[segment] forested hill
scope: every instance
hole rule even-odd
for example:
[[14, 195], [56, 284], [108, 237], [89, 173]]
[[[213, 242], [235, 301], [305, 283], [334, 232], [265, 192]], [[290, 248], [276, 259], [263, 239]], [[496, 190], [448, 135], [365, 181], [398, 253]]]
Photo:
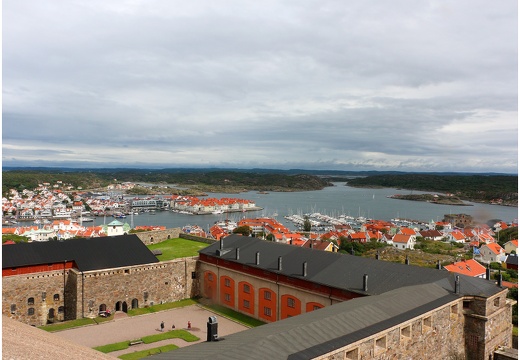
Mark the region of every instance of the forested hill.
[[490, 202], [516, 206], [518, 205], [518, 175], [442, 175], [420, 174], [401, 174], [397, 175], [385, 174], [352, 179], [348, 179], [348, 185], [355, 187], [384, 187], [436, 192], [453, 194], [462, 199], [478, 202]]
[[133, 169], [129, 170], [121, 169], [107, 170], [109, 169], [75, 171], [71, 170], [63, 171], [54, 169], [50, 170], [38, 170], [11, 170], [2, 172], [2, 192], [4, 197], [10, 189], [33, 189], [44, 183], [55, 184], [58, 180], [65, 184], [71, 184], [74, 188], [91, 189], [100, 189], [110, 184], [128, 182], [161, 184], [176, 184], [180, 186], [196, 187], [201, 190], [211, 192], [234, 192], [247, 190], [268, 191], [294, 191], [319, 190], [331, 184], [321, 177], [305, 174], [297, 174], [293, 175], [270, 173], [223, 171], [172, 172], [167, 170], [145, 170]]

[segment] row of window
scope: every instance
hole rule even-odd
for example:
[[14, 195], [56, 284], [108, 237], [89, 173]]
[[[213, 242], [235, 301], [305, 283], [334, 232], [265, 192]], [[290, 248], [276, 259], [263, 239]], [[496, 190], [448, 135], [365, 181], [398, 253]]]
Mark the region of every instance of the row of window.
[[[375, 349], [374, 348], [376, 356], [387, 350], [387, 335], [385, 335], [375, 339], [374, 345]], [[411, 325], [409, 325], [400, 329], [401, 339], [403, 340], [407, 340], [411, 339], [412, 333], [411, 329]], [[354, 360], [359, 360], [359, 348], [348, 350], [345, 354], [345, 359]], [[433, 317], [429, 316], [422, 319], [422, 333], [429, 331], [432, 327], [432, 318]], [[454, 308], [452, 306], [452, 313]]]
[[[27, 305], [34, 305], [35, 302], [34, 297], [29, 297], [27, 300]], [[53, 296], [53, 300], [55, 301], [59, 301], [60, 299], [60, 295], [58, 294], [54, 294]], [[42, 301], [45, 301], [46, 299], [46, 292], [42, 292]]]
[[[35, 310], [33, 307], [29, 307], [27, 311], [27, 315], [31, 316], [35, 314]], [[16, 311], [16, 304], [11, 304], [10, 309], [11, 313], [15, 313]], [[64, 312], [64, 307], [62, 306], [61, 305], [58, 309], [58, 314], [60, 314]], [[54, 311], [53, 309], [50, 310], [53, 310], [51, 313], [51, 311], [48, 313], [54, 315]]]

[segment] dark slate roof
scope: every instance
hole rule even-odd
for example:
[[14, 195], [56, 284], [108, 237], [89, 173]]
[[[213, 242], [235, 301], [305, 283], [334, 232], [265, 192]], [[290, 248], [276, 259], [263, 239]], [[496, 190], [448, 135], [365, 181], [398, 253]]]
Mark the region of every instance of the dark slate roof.
[[458, 297], [437, 285], [426, 284], [400, 288], [380, 295], [358, 298], [330, 306], [308, 313], [226, 336], [218, 342], [205, 342], [149, 357], [154, 360], [179, 359], [189, 360], [202, 359], [218, 360], [223, 359], [238, 360], [289, 359], [293, 360], [314, 358], [373, 335], [414, 318], [449, 303]]
[[72, 239], [71, 240], [23, 243], [2, 247], [2, 267], [7, 268], [56, 263], [67, 261], [74, 261], [80, 271], [87, 271], [138, 265], [158, 262], [158, 260], [135, 234], [117, 236], [93, 238]]
[[518, 265], [518, 255], [516, 254], [510, 254], [506, 259], [506, 264], [513, 265]]
[[[219, 241], [199, 251], [199, 253], [220, 258], [225, 260], [255, 267], [320, 284], [366, 295], [378, 295], [402, 287], [431, 283], [436, 283], [448, 291], [455, 292], [455, 277], [460, 276], [460, 291], [461, 295], [490, 296], [502, 290], [493, 283], [493, 282], [452, 273], [442, 270], [395, 263], [338, 253], [334, 253], [261, 240], [256, 238], [234, 235], [224, 238], [222, 250]], [[368, 274], [368, 291], [363, 291], [363, 274]], [[307, 276], [302, 276], [303, 262], [307, 262]], [[278, 256], [282, 256], [282, 271], [278, 271]], [[255, 265], [256, 252], [260, 252], [259, 266]], [[236, 260], [236, 248], [239, 248], [239, 260]]]

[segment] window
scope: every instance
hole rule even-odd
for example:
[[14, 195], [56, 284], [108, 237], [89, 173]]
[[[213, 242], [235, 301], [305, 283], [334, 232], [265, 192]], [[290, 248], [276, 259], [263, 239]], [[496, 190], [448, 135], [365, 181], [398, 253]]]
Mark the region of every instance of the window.
[[467, 300], [466, 300], [464, 301], [463, 302], [463, 308], [466, 309], [470, 309], [471, 301]]
[[226, 287], [230, 287], [230, 279], [226, 278], [225, 281], [225, 285]]
[[431, 330], [432, 324], [432, 318], [433, 317], [429, 316], [423, 319], [423, 333], [427, 331]]
[[54, 294], [53, 298], [55, 302], [56, 301], [59, 301], [60, 297], [60, 295], [58, 294]]
[[500, 298], [498, 297], [496, 298], [495, 298], [493, 302], [495, 307], [499, 307], [500, 305]]
[[226, 302], [229, 302], [231, 299], [230, 294], [226, 293], [224, 297]]
[[209, 273], [211, 274], [208, 274], [208, 279], [209, 281], [213, 281], [213, 274]]
[[45, 301], [46, 299], [46, 292], [42, 292], [42, 301]]
[[314, 305], [313, 307], [313, 311], [317, 310], [321, 308], [320, 306]]
[[265, 291], [264, 294], [264, 299], [267, 300], [271, 300], [271, 292], [269, 291]]
[[401, 339], [403, 340], [407, 340], [411, 339], [411, 326], [406, 326], [408, 327], [401, 328]]
[[383, 336], [375, 340], [375, 349], [376, 353], [379, 353], [386, 350], [386, 340], [387, 342], [386, 336]]
[[250, 286], [248, 284], [244, 284], [243, 288], [243, 292], [246, 293], [248, 293], [249, 295], [250, 291]]
[[10, 307], [10, 311], [13, 315], [16, 311], [16, 304], [11, 304]]
[[458, 304], [455, 304], [451, 306], [450, 311], [452, 315], [457, 315], [458, 313]]
[[243, 303], [243, 307], [247, 309], [251, 308], [250, 307], [250, 302], [248, 300], [244, 300]]
[[34, 299], [35, 298], [32, 297], [28, 298], [27, 305], [34, 305]]
[[58, 309], [58, 314], [60, 314], [64, 313], [64, 307], [62, 306], [61, 305]]
[[31, 308], [28, 309], [28, 315], [30, 316], [35, 314], [35, 309], [31, 307]]
[[197, 277], [196, 276], [196, 272], [192, 272], [191, 275], [191, 279], [196, 279]]
[[287, 306], [291, 308], [294, 308], [295, 307], [295, 303], [294, 299], [290, 298], [288, 298], [287, 301]]
[[264, 314], [265, 316], [269, 316], [270, 318], [271, 314], [271, 309], [267, 307], [264, 307]]
[[359, 351], [357, 347], [356, 349], [350, 350], [346, 352], [345, 357], [348, 360], [358, 360], [359, 358]]

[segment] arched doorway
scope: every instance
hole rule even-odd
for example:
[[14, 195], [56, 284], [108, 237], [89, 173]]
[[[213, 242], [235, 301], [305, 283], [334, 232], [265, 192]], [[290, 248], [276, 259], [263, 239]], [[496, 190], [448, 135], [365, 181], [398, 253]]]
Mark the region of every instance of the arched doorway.
[[128, 311], [128, 307], [126, 301], [122, 303], [122, 311], [126, 313]]
[[115, 307], [115, 311], [121, 311], [121, 301], [117, 301], [119, 302], [116, 302], [114, 309]]
[[105, 311], [107, 310], [106, 305], [107, 304], [101, 304], [99, 307], [99, 311], [100, 313]]
[[53, 323], [55, 319], [54, 316], [55, 316], [55, 312], [54, 308], [50, 308], [52, 309], [49, 309], [48, 314], [48, 321], [46, 322], [50, 323]]
[[134, 309], [138, 308], [138, 300], [135, 298], [134, 298], [131, 303], [131, 308]]

